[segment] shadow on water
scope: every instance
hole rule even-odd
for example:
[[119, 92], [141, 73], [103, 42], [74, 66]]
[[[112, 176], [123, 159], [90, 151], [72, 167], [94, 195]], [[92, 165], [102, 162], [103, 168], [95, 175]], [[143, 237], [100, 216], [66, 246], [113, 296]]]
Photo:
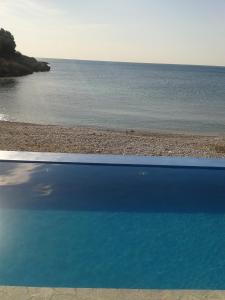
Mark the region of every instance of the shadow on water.
[[192, 169], [186, 168], [178, 168], [146, 167], [71, 165], [37, 164], [1, 163], [0, 172], [0, 208], [41, 210], [98, 211], [120, 212], [167, 213], [225, 213], [225, 169], [201, 168]]
[[1, 88], [8, 89], [15, 88], [18, 83], [18, 81], [16, 79], [12, 78], [0, 78], [0, 90]]

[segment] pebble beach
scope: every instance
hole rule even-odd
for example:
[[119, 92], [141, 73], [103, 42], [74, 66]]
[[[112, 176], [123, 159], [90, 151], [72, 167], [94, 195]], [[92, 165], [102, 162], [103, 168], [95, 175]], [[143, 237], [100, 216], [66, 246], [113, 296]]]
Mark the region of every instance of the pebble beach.
[[51, 125], [40, 125], [24, 123], [0, 121], [0, 150], [40, 152], [78, 153], [120, 154], [125, 155], [172, 156], [211, 157], [225, 157], [225, 135], [212, 136], [208, 135], [173, 134], [165, 133], [159, 133], [147, 131], [129, 130], [118, 130], [84, 127], [66, 127]]

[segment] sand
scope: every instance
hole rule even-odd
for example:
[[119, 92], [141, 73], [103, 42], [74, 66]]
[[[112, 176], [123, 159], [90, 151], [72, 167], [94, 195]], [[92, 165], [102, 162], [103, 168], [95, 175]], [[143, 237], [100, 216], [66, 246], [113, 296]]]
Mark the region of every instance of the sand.
[[10, 122], [0, 121], [0, 150], [32, 151], [70, 153], [91, 153], [137, 155], [164, 156], [181, 156], [204, 157], [225, 157], [225, 136], [209, 136], [182, 134], [178, 134], [156, 133], [148, 131], [129, 130], [116, 130], [95, 128], [79, 127], [67, 127], [47, 125], [39, 125], [24, 123]]

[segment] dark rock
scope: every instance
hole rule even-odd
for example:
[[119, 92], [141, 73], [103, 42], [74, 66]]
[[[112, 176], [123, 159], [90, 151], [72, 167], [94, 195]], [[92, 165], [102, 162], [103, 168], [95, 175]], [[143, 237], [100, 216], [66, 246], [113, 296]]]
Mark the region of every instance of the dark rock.
[[50, 66], [45, 62], [38, 62], [36, 59], [21, 55], [21, 53], [18, 57], [17, 53], [15, 56], [10, 57], [10, 59], [2, 58], [0, 56], [0, 77], [7, 77], [22, 76], [31, 74], [34, 72], [43, 72], [48, 71], [50, 70]]
[[16, 45], [14, 41], [14, 37], [8, 32], [1, 28], [0, 33], [0, 77], [11, 77], [22, 76], [31, 74], [35, 72], [43, 72], [50, 71], [50, 65], [46, 62], [39, 62], [34, 58], [23, 55], [19, 52], [15, 51], [15, 47]]

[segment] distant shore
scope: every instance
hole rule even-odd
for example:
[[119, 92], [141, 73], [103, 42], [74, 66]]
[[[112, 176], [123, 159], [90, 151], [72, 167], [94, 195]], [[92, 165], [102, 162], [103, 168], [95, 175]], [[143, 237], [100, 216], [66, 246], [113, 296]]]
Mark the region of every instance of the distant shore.
[[116, 130], [92, 128], [80, 127], [65, 127], [54, 125], [40, 125], [23, 123], [0, 121], [0, 150], [30, 151], [76, 153], [88, 153], [111, 154], [163, 156], [182, 156], [205, 157], [225, 157], [225, 136], [208, 136], [181, 134], [175, 134], [155, 133], [143, 131], [127, 130]]

